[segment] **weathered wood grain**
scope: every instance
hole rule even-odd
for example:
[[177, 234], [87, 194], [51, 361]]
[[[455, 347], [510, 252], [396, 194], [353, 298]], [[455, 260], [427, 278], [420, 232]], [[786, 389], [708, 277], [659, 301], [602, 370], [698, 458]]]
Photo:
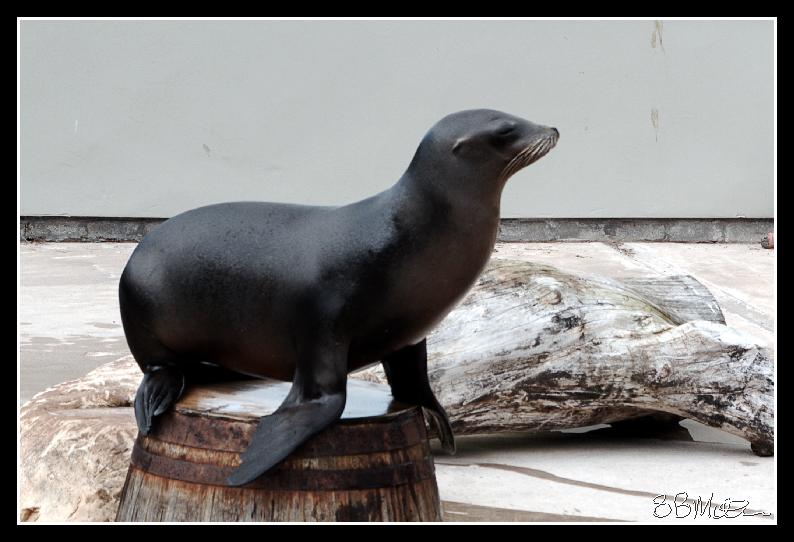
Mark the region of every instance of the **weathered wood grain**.
[[[773, 361], [771, 352], [746, 335], [725, 326], [721, 311], [707, 290], [690, 277], [636, 280], [628, 284], [600, 277], [586, 277], [565, 273], [553, 267], [518, 261], [493, 260], [471, 292], [428, 338], [429, 374], [432, 387], [449, 414], [457, 434], [573, 428], [628, 419], [654, 412], [666, 412], [699, 421], [750, 440], [757, 454], [771, 455], [773, 440]], [[353, 377], [385, 382], [381, 368], [371, 368]]]

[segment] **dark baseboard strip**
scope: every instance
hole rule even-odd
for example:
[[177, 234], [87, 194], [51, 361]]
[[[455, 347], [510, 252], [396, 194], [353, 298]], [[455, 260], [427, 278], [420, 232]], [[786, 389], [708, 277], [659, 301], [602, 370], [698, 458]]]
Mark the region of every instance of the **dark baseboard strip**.
[[[664, 219], [628, 218], [596, 219], [557, 218], [540, 219], [509, 218], [501, 220], [498, 240], [504, 242], [575, 242], [590, 241], [613, 242], [689, 242], [720, 243], [760, 243], [767, 233], [773, 230], [773, 218]], [[67, 242], [138, 242], [165, 218], [79, 217], [25, 216], [20, 218], [20, 240], [27, 241]]]
[[166, 219], [162, 218], [95, 217], [64, 217], [42, 216], [25, 216], [20, 218], [20, 239], [27, 241], [66, 242], [138, 242], [150, 231]]
[[505, 242], [553, 242], [576, 241], [627, 242], [678, 242], [701, 243], [760, 243], [769, 231], [773, 231], [774, 221], [770, 218], [717, 218], [713, 219], [671, 218], [655, 219], [637, 218], [580, 219], [574, 218], [553, 218], [549, 219], [502, 219], [498, 236], [499, 240]]

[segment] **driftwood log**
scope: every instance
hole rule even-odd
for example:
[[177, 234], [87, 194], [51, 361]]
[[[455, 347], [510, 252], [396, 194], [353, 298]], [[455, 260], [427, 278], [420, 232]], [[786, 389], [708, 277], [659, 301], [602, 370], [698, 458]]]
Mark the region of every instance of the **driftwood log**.
[[25, 522], [112, 521], [116, 512], [120, 492], [127, 472], [132, 445], [137, 429], [131, 405], [142, 375], [131, 355], [119, 360], [105, 364], [78, 379], [64, 382], [37, 394], [20, 408], [20, 520]]
[[177, 404], [175, 409], [162, 417], [150, 435], [138, 437], [133, 448], [131, 463], [122, 493], [116, 521], [441, 521], [440, 504], [433, 463], [421, 408], [393, 403], [387, 387], [359, 381], [349, 383], [347, 407], [341, 420], [310, 439], [280, 464], [252, 482], [241, 487], [229, 487], [226, 480], [237, 465], [261, 416], [273, 413], [288, 392], [290, 384], [274, 381], [257, 380], [206, 385], [192, 388]]
[[[431, 385], [448, 413], [457, 434], [566, 429], [625, 420], [660, 412], [690, 418], [749, 440], [755, 453], [770, 456], [773, 448], [773, 354], [747, 335], [725, 326], [722, 313], [708, 290], [690, 276], [647, 278], [620, 282], [600, 277], [576, 276], [551, 267], [522, 261], [494, 260], [462, 303], [448, 315], [428, 339], [428, 363]], [[381, 368], [376, 367], [357, 373], [354, 377], [385, 382]]]

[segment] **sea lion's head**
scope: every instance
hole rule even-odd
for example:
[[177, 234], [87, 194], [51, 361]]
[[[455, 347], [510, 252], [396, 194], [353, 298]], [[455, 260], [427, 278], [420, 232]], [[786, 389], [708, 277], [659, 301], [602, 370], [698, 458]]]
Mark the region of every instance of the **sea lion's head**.
[[462, 111], [448, 115], [435, 124], [422, 141], [411, 166], [427, 167], [451, 177], [449, 182], [470, 185], [475, 182], [482, 187], [496, 188], [500, 193], [505, 181], [513, 174], [544, 156], [555, 146], [560, 135], [556, 128], [539, 125], [518, 117], [500, 111], [484, 109]]

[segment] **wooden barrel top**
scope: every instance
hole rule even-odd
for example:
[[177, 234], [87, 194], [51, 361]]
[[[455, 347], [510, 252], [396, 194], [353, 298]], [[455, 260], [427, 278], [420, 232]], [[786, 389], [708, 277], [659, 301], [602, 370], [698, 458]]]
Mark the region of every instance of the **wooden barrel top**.
[[[199, 415], [246, 421], [254, 421], [275, 411], [288, 394], [292, 383], [269, 379], [258, 379], [218, 383], [189, 387], [175, 406], [175, 411], [189, 415]], [[347, 398], [342, 420], [383, 417], [390, 418], [411, 407], [393, 400], [389, 386], [382, 384], [350, 379], [347, 384]]]
[[[187, 391], [172, 411], [164, 414], [149, 436], [138, 436], [132, 455], [132, 463], [148, 472], [189, 482], [226, 485], [226, 479], [238, 464], [260, 419], [274, 411], [288, 394], [291, 383], [272, 380], [247, 380], [195, 386]], [[381, 474], [377, 468], [365, 474], [372, 479], [365, 482], [349, 473], [339, 472], [339, 481], [329, 482], [308, 478], [300, 483], [307, 488], [318, 482], [333, 487], [361, 484], [377, 486], [397, 483], [401, 480], [424, 479], [433, 475], [423, 418], [419, 407], [406, 405], [393, 401], [388, 386], [361, 381], [349, 381], [348, 397], [342, 419], [329, 428], [318, 433], [296, 449], [290, 457], [263, 479], [270, 488], [284, 487], [295, 482], [294, 471], [319, 468], [315, 461], [349, 456], [361, 457], [365, 454], [397, 454], [400, 458], [401, 467], [388, 466]], [[260, 480], [245, 487], [263, 486]], [[337, 473], [325, 473], [333, 477]]]

